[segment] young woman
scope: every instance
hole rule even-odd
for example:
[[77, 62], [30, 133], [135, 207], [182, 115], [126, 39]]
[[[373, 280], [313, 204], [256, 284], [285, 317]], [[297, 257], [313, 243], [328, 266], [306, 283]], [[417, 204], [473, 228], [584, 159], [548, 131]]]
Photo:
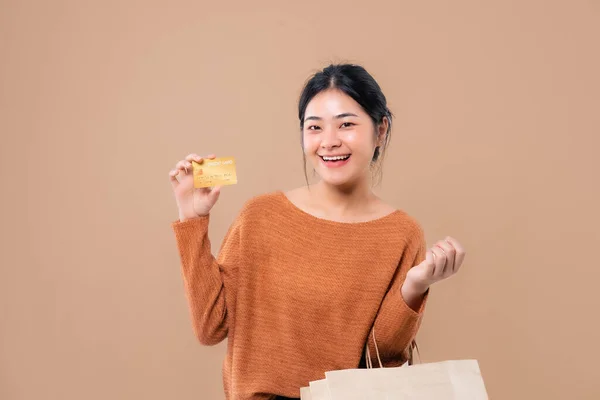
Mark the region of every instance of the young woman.
[[177, 164], [170, 174], [180, 218], [173, 223], [194, 330], [203, 345], [214, 345], [228, 338], [227, 355], [223, 365], [224, 389], [228, 400], [299, 398], [300, 388], [314, 380], [323, 379], [326, 371], [364, 366], [366, 346], [375, 365], [398, 366], [407, 361], [411, 354], [413, 340], [419, 327], [430, 285], [457, 273], [466, 252], [454, 238], [447, 237], [427, 251], [423, 233], [419, 223], [406, 213], [387, 204], [372, 192], [374, 171], [379, 168], [390, 137], [392, 116], [380, 87], [369, 73], [359, 65], [330, 65], [307, 81], [299, 102], [299, 119], [304, 161], [308, 160], [320, 178], [318, 183], [285, 192], [277, 191], [257, 196], [247, 201], [226, 235], [217, 259], [212, 255], [208, 232], [210, 211], [220, 195], [220, 188], [194, 189], [190, 163], [216, 157], [191, 154]]

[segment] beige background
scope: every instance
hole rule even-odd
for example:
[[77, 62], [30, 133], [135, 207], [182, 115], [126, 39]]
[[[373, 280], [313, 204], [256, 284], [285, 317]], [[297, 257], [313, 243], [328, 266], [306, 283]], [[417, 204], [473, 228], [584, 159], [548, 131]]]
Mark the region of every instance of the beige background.
[[430, 243], [448, 233], [458, 237], [469, 251], [460, 275], [435, 287], [419, 337], [424, 361], [477, 357], [492, 399], [600, 399], [598, 295], [600, 199], [598, 150], [600, 146], [600, 4], [596, 1], [457, 1], [284, 2], [112, 1], [106, 2], [1, 0], [0, 5], [0, 116], [2, 179], [2, 242], [0, 280], [0, 399], [223, 399], [220, 367], [225, 345], [208, 348], [196, 344], [189, 320], [170, 222], [177, 216], [167, 174], [176, 161], [191, 152], [236, 156], [240, 184], [226, 188], [214, 212], [211, 235], [216, 252], [229, 223], [249, 196], [304, 184], [295, 102], [304, 81], [312, 72], [332, 61], [361, 62], [381, 83], [397, 119], [379, 193], [388, 201], [420, 219]]

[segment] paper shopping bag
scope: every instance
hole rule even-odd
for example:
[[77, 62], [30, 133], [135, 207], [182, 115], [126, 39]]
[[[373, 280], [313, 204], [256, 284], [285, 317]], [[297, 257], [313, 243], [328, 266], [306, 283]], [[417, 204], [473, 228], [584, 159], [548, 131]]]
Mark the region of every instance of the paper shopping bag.
[[313, 400], [310, 390], [310, 387], [302, 387], [300, 391], [301, 396], [301, 400]]
[[326, 380], [319, 380], [317, 381], [310, 382], [309, 387], [310, 397], [308, 397], [312, 400], [331, 400], [329, 392], [328, 384]]
[[365, 346], [366, 369], [349, 369], [325, 372], [325, 379], [310, 382], [308, 388], [301, 388], [301, 400], [427, 400], [431, 399], [440, 400], [489, 400], [477, 360], [452, 360], [440, 362], [411, 365], [407, 363], [400, 367], [384, 368], [379, 352], [374, 329], [372, 329], [373, 341], [380, 368], [373, 368], [373, 363], [369, 350], [369, 346]]
[[488, 398], [477, 360], [452, 360], [448, 361], [390, 368], [351, 369], [326, 372], [326, 379], [319, 381], [311, 382], [309, 387], [301, 391], [302, 400], [422, 400], [428, 399], [443, 400], [487, 400]]
[[399, 367], [383, 368], [374, 332], [373, 337], [380, 368], [374, 368], [368, 346], [365, 349], [366, 369], [349, 369], [325, 372], [325, 379], [310, 382], [309, 387], [301, 389], [301, 400], [423, 400], [427, 399], [444, 400], [487, 400], [488, 398], [484, 383], [477, 360], [452, 360], [440, 362], [411, 365], [405, 364]]
[[366, 399], [377, 400], [433, 399], [438, 400], [488, 400], [487, 394], [477, 360], [452, 360], [443, 362], [419, 364], [406, 367], [363, 369], [355, 369], [326, 372], [326, 380], [329, 393], [329, 400], [362, 400]]

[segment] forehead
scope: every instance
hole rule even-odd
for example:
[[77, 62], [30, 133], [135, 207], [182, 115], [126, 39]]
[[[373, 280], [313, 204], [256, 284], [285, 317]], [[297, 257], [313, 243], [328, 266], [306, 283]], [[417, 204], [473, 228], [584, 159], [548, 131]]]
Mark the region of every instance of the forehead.
[[353, 99], [339, 89], [329, 89], [319, 93], [308, 103], [305, 114], [307, 116], [319, 116], [324, 117], [329, 116], [333, 116], [344, 113], [350, 112], [358, 115], [365, 114], [361, 106]]

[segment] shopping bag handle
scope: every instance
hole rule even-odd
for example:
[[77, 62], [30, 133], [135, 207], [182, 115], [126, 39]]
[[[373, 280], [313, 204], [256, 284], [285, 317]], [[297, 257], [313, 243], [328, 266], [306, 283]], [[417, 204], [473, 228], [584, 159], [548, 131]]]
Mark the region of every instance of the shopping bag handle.
[[[365, 348], [365, 357], [366, 365], [367, 369], [372, 369], [373, 365], [370, 353], [368, 339]], [[413, 364], [413, 348], [416, 349], [420, 360], [420, 353], [417, 345], [414, 339], [409, 346], [409, 365]], [[382, 362], [378, 348], [376, 339], [375, 334], [375, 330], [373, 326], [372, 333], [374, 345], [376, 352], [379, 365], [380, 368], [384, 368]]]
[[[366, 363], [367, 369], [371, 369], [373, 368], [372, 361], [370, 354], [369, 345], [367, 339], [366, 351], [365, 349]], [[375, 349], [377, 354], [377, 358], [379, 363], [380, 368], [383, 368], [383, 366], [377, 344], [375, 336], [375, 330], [373, 326], [372, 332], [373, 340]]]

